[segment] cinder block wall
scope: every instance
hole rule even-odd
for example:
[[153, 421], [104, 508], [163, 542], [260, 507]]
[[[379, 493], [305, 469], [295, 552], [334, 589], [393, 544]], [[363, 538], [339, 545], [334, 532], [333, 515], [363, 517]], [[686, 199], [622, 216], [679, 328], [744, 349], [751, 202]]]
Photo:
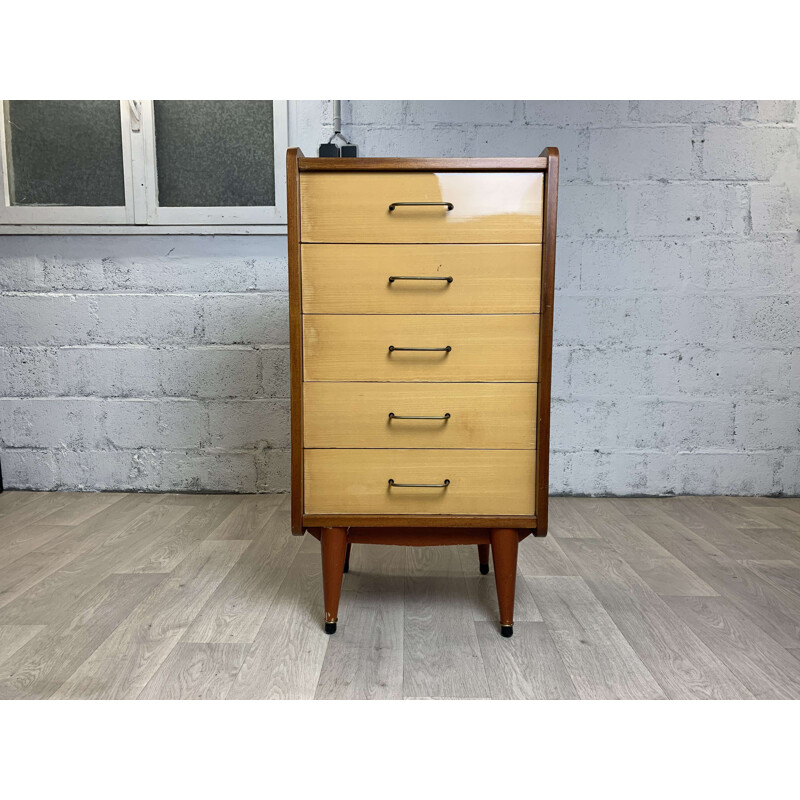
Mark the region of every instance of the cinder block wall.
[[[800, 493], [800, 182], [798, 110], [795, 102], [755, 101], [698, 102], [379, 101], [343, 103], [345, 132], [368, 156], [536, 156], [545, 145], [558, 145], [562, 154], [555, 335], [551, 488], [556, 493], [599, 494], [726, 493]], [[6, 486], [45, 489], [281, 491], [288, 489], [288, 343], [285, 238], [270, 236], [0, 236], [0, 452]], [[312, 156], [331, 122], [331, 103], [306, 101], [291, 105], [291, 140]]]

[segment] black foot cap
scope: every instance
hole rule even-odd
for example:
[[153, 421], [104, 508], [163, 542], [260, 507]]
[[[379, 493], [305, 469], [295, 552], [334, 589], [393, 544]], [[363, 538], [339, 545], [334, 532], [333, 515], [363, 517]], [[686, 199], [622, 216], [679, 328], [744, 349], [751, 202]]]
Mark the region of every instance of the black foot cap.
[[485, 575], [489, 573], [489, 565], [487, 564], [480, 564], [480, 574]]
[[335, 633], [337, 628], [337, 622], [325, 622], [325, 633], [329, 635]]
[[348, 573], [349, 571], [349, 564], [347, 563], [345, 563], [343, 570], [344, 573]]
[[501, 636], [508, 638], [512, 637], [513, 633], [513, 625], [501, 625]]

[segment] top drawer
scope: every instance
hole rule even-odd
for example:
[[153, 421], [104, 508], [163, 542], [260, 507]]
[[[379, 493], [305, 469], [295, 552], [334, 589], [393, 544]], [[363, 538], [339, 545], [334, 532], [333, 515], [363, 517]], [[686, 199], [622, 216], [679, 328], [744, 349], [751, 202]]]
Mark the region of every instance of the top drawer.
[[[301, 222], [301, 241], [306, 242], [432, 243], [540, 243], [542, 239], [543, 175], [539, 173], [468, 172], [460, 173], [389, 172], [381, 173], [340, 172], [336, 173], [309, 172], [300, 174]], [[440, 205], [420, 205], [433, 202]]]

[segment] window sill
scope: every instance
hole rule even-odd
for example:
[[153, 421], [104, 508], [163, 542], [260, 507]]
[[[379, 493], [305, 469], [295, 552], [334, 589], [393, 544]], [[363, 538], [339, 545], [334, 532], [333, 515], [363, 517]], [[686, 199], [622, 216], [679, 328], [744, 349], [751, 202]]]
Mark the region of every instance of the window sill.
[[0, 224], [0, 235], [183, 235], [270, 235], [287, 236], [287, 225], [250, 225], [246, 224], [230, 225], [62, 225], [33, 224], [24, 225]]

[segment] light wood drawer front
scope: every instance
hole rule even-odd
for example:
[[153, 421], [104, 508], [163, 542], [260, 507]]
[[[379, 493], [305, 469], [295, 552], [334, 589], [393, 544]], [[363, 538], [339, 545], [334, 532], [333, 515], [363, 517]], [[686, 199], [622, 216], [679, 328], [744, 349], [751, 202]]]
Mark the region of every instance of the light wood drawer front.
[[[304, 443], [306, 448], [436, 448], [535, 449], [537, 384], [443, 383], [357, 383], [311, 382], [304, 384]], [[447, 419], [406, 419], [402, 417], [442, 417], [448, 414]]]
[[[432, 242], [539, 243], [542, 239], [543, 179], [542, 173], [435, 173], [415, 172], [337, 173], [307, 172], [300, 175], [301, 221], [301, 241], [306, 242], [350, 242], [421, 243]], [[452, 203], [451, 211], [444, 205], [398, 205], [390, 212], [389, 206], [396, 203]]]
[[[303, 315], [304, 375], [306, 381], [536, 382], [537, 378], [539, 315]], [[449, 352], [388, 351], [389, 347], [452, 348]]]
[[[535, 511], [534, 490], [535, 450], [381, 450], [356, 449], [352, 450], [306, 450], [304, 455], [305, 467], [305, 514], [412, 514], [513, 515], [533, 515]], [[388, 485], [389, 478], [398, 483], [442, 484], [446, 479], [451, 483], [445, 488], [408, 488]]]
[[[303, 310], [308, 313], [538, 313], [540, 304], [541, 244], [494, 245], [381, 245], [307, 244], [302, 246]], [[408, 276], [426, 280], [407, 280]]]

